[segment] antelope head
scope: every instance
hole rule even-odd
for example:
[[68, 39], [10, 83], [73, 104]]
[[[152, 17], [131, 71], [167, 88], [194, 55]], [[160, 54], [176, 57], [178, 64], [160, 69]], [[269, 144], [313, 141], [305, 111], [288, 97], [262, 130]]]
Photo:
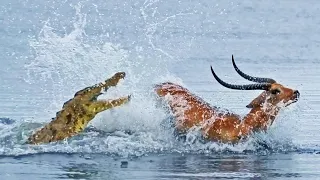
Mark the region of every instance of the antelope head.
[[249, 104], [245, 107], [252, 108], [266, 108], [270, 110], [272, 109], [275, 110], [275, 109], [279, 110], [281, 107], [290, 105], [298, 100], [300, 94], [299, 91], [288, 88], [278, 83], [274, 80], [270, 78], [253, 77], [241, 71], [237, 66], [232, 55], [232, 60], [233, 66], [237, 73], [242, 77], [250, 81], [256, 82], [255, 84], [241, 85], [235, 85], [227, 83], [221, 80], [215, 73], [211, 66], [211, 71], [213, 75], [218, 82], [225, 87], [232, 89], [243, 90], [265, 90]]

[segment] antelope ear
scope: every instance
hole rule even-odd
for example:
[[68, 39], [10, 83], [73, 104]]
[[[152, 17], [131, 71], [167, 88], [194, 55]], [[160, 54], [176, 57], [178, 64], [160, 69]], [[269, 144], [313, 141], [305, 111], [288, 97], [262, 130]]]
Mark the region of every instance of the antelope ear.
[[253, 105], [251, 103], [246, 106], [248, 108], [253, 108]]
[[249, 108], [253, 108], [259, 106], [261, 103], [261, 95], [259, 96], [250, 102], [246, 107]]
[[249, 103], [246, 107], [248, 108], [252, 108], [261, 106], [261, 104], [263, 104], [265, 100], [266, 95], [267, 95], [266, 91], [263, 92], [257, 97]]

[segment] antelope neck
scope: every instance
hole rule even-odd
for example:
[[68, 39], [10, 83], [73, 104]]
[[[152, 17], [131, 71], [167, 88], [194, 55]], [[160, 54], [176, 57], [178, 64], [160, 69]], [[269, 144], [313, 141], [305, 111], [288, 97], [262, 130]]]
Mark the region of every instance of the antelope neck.
[[268, 106], [261, 106], [252, 108], [251, 110], [243, 119], [240, 126], [240, 133], [243, 135], [249, 135], [254, 132], [264, 131], [268, 130], [267, 129], [273, 122], [280, 109], [279, 107], [271, 105], [266, 105]]

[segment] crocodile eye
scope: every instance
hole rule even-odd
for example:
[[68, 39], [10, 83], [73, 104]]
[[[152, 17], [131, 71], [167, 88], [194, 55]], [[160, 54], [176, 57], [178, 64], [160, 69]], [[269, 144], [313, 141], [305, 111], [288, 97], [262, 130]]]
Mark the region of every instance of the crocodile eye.
[[273, 89], [272, 91], [271, 89], [271, 94], [276, 95], [280, 93], [281, 91], [278, 89]]

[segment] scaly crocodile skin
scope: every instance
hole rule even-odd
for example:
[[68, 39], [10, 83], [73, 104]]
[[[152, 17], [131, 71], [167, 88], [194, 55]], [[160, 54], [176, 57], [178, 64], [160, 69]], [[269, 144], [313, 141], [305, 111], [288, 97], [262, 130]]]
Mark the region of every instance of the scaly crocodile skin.
[[120, 79], [122, 79], [126, 76], [124, 72], [117, 72], [114, 76], [102, 83], [97, 84], [79, 91], [75, 94], [73, 98], [64, 103], [62, 110], [56, 113], [56, 117], [49, 123], [29, 137], [26, 143], [31, 144], [37, 144], [48, 143], [58, 141], [76, 135], [80, 132], [84, 130], [87, 125], [98, 113], [111, 108], [115, 107], [120, 106], [130, 101], [130, 96], [123, 97], [113, 100], [97, 100], [97, 97], [102, 94], [101, 92], [102, 90], [107, 91], [109, 87], [117, 85]]

